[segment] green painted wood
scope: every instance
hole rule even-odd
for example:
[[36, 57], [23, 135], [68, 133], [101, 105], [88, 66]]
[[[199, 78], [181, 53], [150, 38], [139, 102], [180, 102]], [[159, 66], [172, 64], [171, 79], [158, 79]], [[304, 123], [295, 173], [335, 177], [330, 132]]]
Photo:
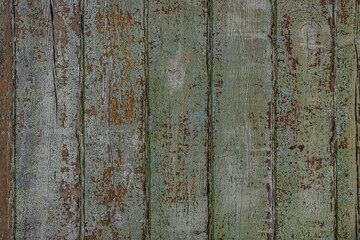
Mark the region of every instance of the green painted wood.
[[16, 88], [15, 92], [16, 102], [16, 147], [15, 173], [16, 178], [15, 189], [15, 210], [14, 239], [75, 239], [79, 234], [79, 164], [78, 143], [76, 135], [78, 117], [79, 97], [80, 83], [79, 85], [80, 27], [79, 22], [80, 18], [78, 1], [35, 1], [15, 0], [14, 4], [15, 20], [15, 54]]
[[360, 233], [359, 198], [359, 122], [360, 108], [359, 57], [360, 35], [359, 0], [310, 0], [306, 1], [268, 0], [173, 0], [165, 1], [131, 0], [127, 1], [63, 0], [34, 1], [16, 0], [0, 0], [0, 239], [357, 239]]
[[356, 4], [355, 0], [336, 0], [335, 17], [336, 30], [335, 35], [335, 73], [336, 118], [336, 179], [336, 229], [337, 239], [356, 239], [356, 218], [357, 174], [356, 151], [356, 134], [355, 97], [357, 70], [356, 53], [354, 37], [355, 21], [355, 10]]
[[10, 199], [11, 173], [10, 165], [12, 158], [12, 141], [13, 143], [12, 134], [13, 136], [12, 125], [13, 104], [12, 95], [13, 90], [12, 67], [12, 59], [11, 36], [11, 17], [12, 13], [11, 8], [11, 0], [0, 0], [0, 217], [0, 239], [6, 240], [10, 238], [11, 207], [9, 203]]
[[334, 42], [335, 36], [332, 1], [326, 0], [292, 1], [277, 0], [276, 13], [277, 49], [276, 54], [277, 58], [276, 101], [276, 131], [275, 160], [276, 182], [276, 239], [332, 239], [335, 231], [334, 218], [335, 214], [334, 203], [335, 189], [334, 166], [336, 134], [335, 130], [336, 114], [334, 106], [336, 99], [334, 92], [335, 87]]
[[150, 182], [150, 214], [150, 233], [148, 237], [152, 239], [207, 239], [206, 229], [208, 220], [207, 207], [207, 141], [207, 115], [206, 111], [207, 101], [206, 35], [207, 25], [205, 1], [193, 0], [173, 0], [169, 1], [148, 1], [148, 52], [149, 90], [148, 95], [150, 112], [148, 129], [150, 140], [149, 146], [150, 170], [149, 176]]
[[84, 71], [84, 130], [85, 142], [84, 149], [85, 157], [83, 161], [85, 198], [84, 209], [84, 239], [141, 239], [144, 233], [145, 225], [145, 215], [144, 174], [144, 102], [145, 98], [144, 73], [144, 56], [143, 1], [138, 0], [128, 1], [97, 1], [89, 0], [84, 2], [84, 52], [85, 56]]
[[213, 2], [213, 103], [213, 154], [214, 158], [213, 171], [213, 217], [213, 239], [273, 239], [273, 227], [272, 166], [272, 113], [273, 97], [272, 74], [273, 70], [272, 57], [271, 29], [272, 25], [272, 9], [271, 2], [267, 0], [222, 0]]
[[360, 27], [359, 29], [360, 23], [360, 1], [356, 1], [355, 12], [355, 50], [356, 64], [355, 66], [357, 70], [355, 89], [356, 98], [355, 99], [355, 105], [356, 131], [356, 151], [357, 173], [357, 191], [356, 198], [357, 202], [356, 203], [357, 207], [356, 216], [356, 224], [357, 236], [360, 236], [360, 178], [359, 174], [360, 170], [360, 54], [359, 56], [360, 50]]

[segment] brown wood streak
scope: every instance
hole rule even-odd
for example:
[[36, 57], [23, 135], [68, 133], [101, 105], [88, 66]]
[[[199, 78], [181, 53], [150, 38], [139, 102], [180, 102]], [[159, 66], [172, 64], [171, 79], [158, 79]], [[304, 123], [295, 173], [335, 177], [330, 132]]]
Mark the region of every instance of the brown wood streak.
[[0, 239], [10, 239], [10, 206], [9, 202], [11, 177], [10, 166], [11, 157], [12, 127], [11, 129], [12, 122], [11, 118], [12, 112], [12, 92], [13, 88], [12, 75], [12, 53], [10, 44], [11, 38], [10, 4], [11, 0], [1, 0], [0, 3], [0, 78]]

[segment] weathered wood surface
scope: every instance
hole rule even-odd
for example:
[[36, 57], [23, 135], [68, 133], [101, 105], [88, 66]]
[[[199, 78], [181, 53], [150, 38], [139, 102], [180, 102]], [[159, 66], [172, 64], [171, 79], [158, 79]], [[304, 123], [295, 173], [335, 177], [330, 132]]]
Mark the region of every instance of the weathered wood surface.
[[277, 63], [276, 67], [275, 106], [276, 136], [275, 140], [276, 208], [276, 237], [280, 239], [332, 239], [335, 232], [336, 207], [335, 202], [336, 180], [334, 170], [335, 163], [336, 121], [336, 114], [334, 45], [335, 35], [332, 0], [323, 1], [321, 0], [297, 1], [277, 0], [276, 13], [276, 57]]
[[10, 199], [10, 195], [11, 173], [10, 168], [12, 155], [11, 150], [11, 146], [13, 141], [12, 120], [12, 103], [13, 86], [12, 75], [12, 59], [11, 36], [11, 0], [1, 0], [0, 3], [0, 239], [10, 239], [10, 211], [11, 209], [9, 199]]
[[14, 44], [15, 52], [14, 60], [16, 88], [15, 93], [16, 114], [15, 127], [16, 134], [14, 175], [15, 179], [14, 200], [14, 239], [52, 239], [56, 238], [75, 239], [79, 234], [79, 185], [78, 142], [76, 137], [77, 123], [79, 116], [78, 111], [80, 86], [79, 82], [80, 30], [80, 19], [79, 4], [76, 0], [72, 1], [34, 1], [18, 0], [13, 2], [14, 6], [14, 32], [15, 40]]
[[336, 1], [335, 10], [335, 26], [334, 39], [335, 43], [334, 54], [335, 94], [336, 100], [335, 104], [336, 118], [335, 128], [336, 134], [335, 152], [336, 164], [336, 194], [335, 205], [336, 209], [335, 228], [336, 239], [356, 239], [356, 224], [357, 192], [357, 173], [356, 150], [356, 114], [355, 116], [356, 103], [355, 96], [357, 76], [357, 69], [355, 41], [356, 0], [342, 0]]
[[360, 1], [356, 1], [355, 12], [355, 50], [356, 63], [354, 67], [356, 67], [357, 71], [355, 89], [355, 106], [354, 111], [355, 109], [356, 131], [356, 152], [357, 174], [357, 192], [356, 194], [357, 198], [356, 207], [357, 205], [356, 214], [356, 222], [355, 226], [357, 231], [357, 236], [360, 236], [360, 197], [359, 199], [360, 193], [360, 180], [359, 176], [360, 166], [360, 122], [359, 118], [360, 116], [360, 57], [359, 52], [360, 54]]
[[84, 174], [84, 239], [141, 239], [144, 234], [146, 215], [145, 209], [146, 205], [144, 191], [145, 178], [144, 143], [144, 106], [145, 102], [144, 51], [144, 29], [143, 18], [144, 8], [143, 1], [138, 0], [126, 1], [99, 1], [87, 0], [84, 4], [84, 69], [84, 131], [84, 158], [82, 162]]
[[222, 0], [213, 2], [213, 93], [213, 167], [213, 200], [212, 211], [214, 216], [212, 226], [213, 230], [212, 239], [271, 239], [273, 235], [273, 222], [274, 218], [272, 196], [272, 107], [273, 103], [272, 70], [272, 44], [271, 40], [272, 14], [271, 2], [267, 0]]
[[359, 0], [130, 0], [126, 1], [110, 0], [0, 0], [0, 239], [358, 239], [360, 235], [359, 191], [360, 61]]
[[150, 163], [149, 182], [150, 211], [149, 215], [149, 239], [207, 239], [207, 172], [206, 144], [207, 132], [207, 90], [208, 82], [206, 64], [206, 38], [207, 24], [206, 3], [198, 0], [175, 0], [173, 1], [149, 1], [147, 16], [148, 22], [147, 39], [149, 44], [148, 49], [148, 75], [149, 122], [149, 159]]

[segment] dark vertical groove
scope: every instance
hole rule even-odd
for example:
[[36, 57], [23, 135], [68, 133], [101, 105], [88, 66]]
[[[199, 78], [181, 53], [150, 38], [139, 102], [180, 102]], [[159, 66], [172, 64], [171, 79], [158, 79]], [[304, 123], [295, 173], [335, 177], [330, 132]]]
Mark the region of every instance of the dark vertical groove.
[[275, 239], [276, 237], [277, 218], [276, 209], [276, 182], [277, 170], [276, 166], [277, 152], [276, 150], [277, 146], [277, 125], [276, 127], [277, 119], [277, 105], [278, 97], [277, 93], [278, 83], [278, 58], [277, 35], [277, 22], [278, 18], [277, 13], [277, 0], [270, 0], [272, 8], [272, 24], [271, 37], [273, 52], [272, 60], [273, 62], [273, 96], [272, 110], [271, 115], [272, 119], [271, 123], [272, 139], [272, 157], [273, 157], [270, 169], [272, 187], [271, 191], [272, 193], [270, 206], [272, 213], [272, 232], [268, 239]]
[[12, 145], [11, 154], [12, 154], [11, 158], [12, 164], [11, 162], [12, 181], [11, 194], [10, 193], [11, 199], [11, 224], [10, 236], [11, 235], [13, 239], [16, 239], [16, 186], [17, 188], [16, 181], [16, 121], [17, 117], [16, 110], [16, 99], [17, 95], [16, 86], [16, 52], [15, 29], [15, 5], [14, 0], [10, 1], [10, 10], [11, 32], [12, 66], [12, 124], [12, 128], [11, 139]]
[[144, 129], [145, 133], [145, 149], [144, 153], [145, 165], [145, 180], [144, 189], [146, 200], [146, 220], [144, 232], [143, 239], [151, 239], [151, 219], [150, 215], [151, 211], [151, 202], [150, 204], [151, 196], [151, 175], [150, 142], [149, 124], [150, 118], [150, 114], [149, 93], [150, 89], [149, 76], [149, 59], [148, 36], [148, 16], [149, 0], [143, 0], [143, 7], [144, 43], [144, 67], [145, 89], [145, 107], [144, 111], [145, 119]]
[[337, 146], [337, 99], [336, 90], [337, 92], [336, 83], [335, 64], [336, 32], [336, 10], [335, 12], [336, 4], [336, 0], [332, 0], [332, 19], [330, 23], [331, 37], [331, 70], [330, 89], [333, 93], [333, 102], [332, 125], [332, 134], [330, 142], [331, 156], [331, 160], [333, 167], [332, 199], [333, 221], [333, 239], [337, 239], [338, 234], [337, 215], [338, 208], [337, 205]]
[[49, 2], [51, 23], [52, 31], [52, 55], [53, 59], [52, 64], [53, 64], [52, 68], [53, 78], [53, 83], [55, 102], [56, 111], [55, 114], [55, 122], [57, 122], [58, 116], [57, 118], [58, 112], [58, 98], [56, 82], [56, 56], [55, 37], [54, 18], [54, 11], [53, 0], [50, 0]]
[[208, 219], [207, 223], [208, 239], [215, 239], [214, 232], [214, 193], [213, 189], [214, 177], [214, 156], [213, 152], [214, 148], [213, 143], [213, 83], [213, 25], [213, 0], [207, 0], [207, 18], [206, 25], [207, 23], [206, 36], [206, 56], [207, 78], [207, 185], [208, 207]]
[[359, 8], [358, 1], [355, 1], [355, 14], [354, 35], [355, 56], [356, 66], [356, 72], [355, 93], [355, 104], [354, 108], [355, 120], [356, 132], [355, 136], [355, 140], [356, 172], [356, 179], [357, 187], [356, 191], [355, 216], [355, 221], [356, 239], [359, 239], [358, 233], [359, 229], [358, 230], [359, 212], [359, 180], [358, 182], [359, 176], [359, 157], [358, 148], [359, 126], [358, 122], [359, 114], [358, 110], [359, 84], [359, 65], [358, 58], [359, 60], [358, 49], [357, 41], [358, 31], [358, 12]]
[[77, 136], [79, 151], [79, 157], [80, 175], [79, 179], [80, 191], [80, 201], [79, 205], [80, 209], [79, 208], [80, 213], [79, 232], [79, 239], [85, 239], [85, 191], [86, 193], [85, 184], [85, 25], [84, 27], [85, 21], [85, 15], [84, 17], [85, 11], [85, 0], [79, 0], [81, 19], [80, 25], [81, 25], [80, 47], [81, 51], [80, 50], [81, 57], [80, 55], [79, 74], [79, 78], [81, 86], [80, 99], [81, 105], [79, 110], [80, 112], [80, 123], [79, 130], [76, 135]]

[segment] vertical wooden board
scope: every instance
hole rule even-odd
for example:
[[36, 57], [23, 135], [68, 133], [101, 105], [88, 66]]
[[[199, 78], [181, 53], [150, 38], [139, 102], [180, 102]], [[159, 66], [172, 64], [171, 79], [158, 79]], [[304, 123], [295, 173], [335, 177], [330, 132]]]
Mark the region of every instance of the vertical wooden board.
[[85, 173], [85, 239], [141, 239], [144, 234], [146, 214], [145, 215], [144, 172], [144, 96], [145, 92], [144, 63], [143, 1], [138, 0], [126, 1], [90, 1], [85, 1], [84, 10], [84, 16], [85, 86], [85, 96], [84, 100], [85, 114], [84, 128], [85, 134], [85, 157], [84, 161]]
[[206, 1], [192, 0], [174, 0], [169, 1], [149, 1], [148, 15], [149, 97], [150, 116], [149, 120], [150, 152], [150, 239], [207, 239], [206, 227], [208, 218], [207, 211], [207, 182], [206, 133], [207, 115], [206, 111], [207, 101], [206, 34]]
[[356, 96], [355, 101], [355, 107], [356, 129], [356, 152], [357, 172], [357, 193], [356, 197], [357, 201], [357, 212], [356, 218], [357, 236], [360, 236], [360, 178], [359, 174], [360, 168], [360, 54], [359, 56], [360, 48], [360, 11], [360, 1], [356, 1], [355, 12], [355, 45], [356, 65], [354, 66], [357, 70], [357, 75], [355, 87], [356, 88], [355, 92]]
[[355, 21], [355, 14], [356, 0], [337, 0], [335, 8], [335, 27], [336, 31], [335, 36], [335, 66], [336, 86], [335, 90], [336, 98], [336, 130], [337, 134], [336, 143], [336, 194], [336, 229], [337, 239], [356, 239], [356, 203], [357, 181], [356, 148], [356, 123], [354, 107], [355, 105], [355, 90], [357, 70], [356, 53], [354, 37]]
[[76, 134], [77, 129], [80, 87], [79, 81], [80, 25], [79, 1], [32, 1], [18, 0], [14, 2], [15, 20], [15, 51], [16, 91], [16, 119], [15, 200], [15, 216], [14, 239], [76, 239], [79, 234], [79, 210], [78, 206], [79, 192], [79, 167], [78, 163], [79, 151], [79, 146]]
[[359, 54], [360, 48], [360, 27], [359, 29], [360, 23], [360, 1], [356, 1], [355, 8], [355, 50], [356, 64], [355, 66], [357, 70], [356, 82], [355, 87], [355, 95], [356, 93], [355, 102], [355, 107], [356, 129], [356, 151], [357, 173], [357, 193], [356, 197], [357, 203], [356, 201], [357, 206], [356, 219], [357, 236], [360, 236], [360, 179], [359, 175], [360, 167], [360, 139], [359, 135], [360, 129], [360, 119], [359, 121], [360, 115], [360, 58]]
[[12, 139], [12, 120], [13, 106], [12, 95], [13, 91], [12, 70], [12, 51], [10, 43], [11, 43], [11, 0], [0, 0], [0, 217], [0, 239], [10, 239], [10, 206], [9, 202], [10, 192], [11, 174], [10, 167], [12, 155], [11, 153]]
[[213, 172], [213, 225], [213, 239], [271, 239], [273, 235], [272, 182], [272, 101], [273, 94], [272, 79], [272, 46], [271, 41], [272, 11], [271, 2], [267, 0], [222, 0], [213, 2], [213, 53], [214, 57], [213, 64], [213, 153], [214, 157]]
[[333, 237], [334, 229], [334, 175], [334, 147], [335, 135], [333, 131], [335, 127], [334, 92], [334, 45], [333, 9], [332, 1], [328, 0], [293, 1], [277, 0], [276, 28], [277, 32], [277, 60], [276, 101], [276, 119], [277, 123], [276, 138], [275, 166], [276, 170], [276, 238], [283, 239], [329, 239]]

